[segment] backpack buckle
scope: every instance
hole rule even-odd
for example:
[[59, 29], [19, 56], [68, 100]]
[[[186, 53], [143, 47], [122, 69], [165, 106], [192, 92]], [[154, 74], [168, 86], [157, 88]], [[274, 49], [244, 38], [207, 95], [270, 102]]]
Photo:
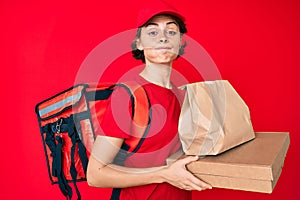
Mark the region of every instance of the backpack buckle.
[[61, 120], [57, 122], [56, 125], [56, 133], [58, 133], [58, 135], [61, 131], [61, 127], [63, 119], [59, 119]]

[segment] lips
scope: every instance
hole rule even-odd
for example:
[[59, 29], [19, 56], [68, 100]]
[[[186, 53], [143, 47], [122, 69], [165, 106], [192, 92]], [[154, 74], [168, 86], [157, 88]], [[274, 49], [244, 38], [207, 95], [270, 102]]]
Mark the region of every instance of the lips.
[[173, 48], [169, 47], [157, 47], [154, 49], [161, 50], [169, 50]]

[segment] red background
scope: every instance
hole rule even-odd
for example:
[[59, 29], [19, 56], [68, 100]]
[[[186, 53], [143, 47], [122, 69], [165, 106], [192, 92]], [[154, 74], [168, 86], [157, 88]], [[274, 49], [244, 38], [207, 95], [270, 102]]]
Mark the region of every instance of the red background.
[[[138, 0], [122, 1], [94, 1], [90, 0], [80, 1], [27, 1], [1, 0], [0, 5], [1, 28], [0, 35], [2, 71], [1, 76], [1, 128], [1, 157], [1, 199], [64, 199], [57, 185], [52, 186], [48, 178], [42, 144], [34, 108], [37, 103], [72, 85], [79, 67], [90, 51], [100, 43], [111, 36], [134, 27], [138, 4]], [[290, 131], [291, 143], [285, 162], [282, 174], [272, 194], [266, 194], [213, 188], [213, 190], [201, 192], [193, 192], [194, 199], [269, 199], [296, 199], [299, 194], [299, 147], [300, 143], [299, 113], [299, 87], [296, 81], [299, 76], [300, 16], [300, 6], [298, 0], [267, 0], [263, 1], [217, 0], [206, 1], [198, 0], [169, 0], [182, 10], [187, 19], [188, 35], [200, 43], [215, 61], [223, 79], [229, 80], [249, 106], [255, 131]], [[107, 199], [110, 190], [91, 188], [84, 182], [78, 184], [84, 199]], [[111, 68], [107, 75], [119, 75], [131, 67], [140, 63], [132, 59], [129, 54], [122, 56], [121, 61], [117, 61], [112, 66], [118, 66], [119, 72], [115, 68]], [[197, 82], [197, 76], [193, 75], [188, 80]], [[184, 62], [179, 60], [175, 67], [180, 68], [179, 64]], [[189, 70], [183, 70], [188, 74]]]

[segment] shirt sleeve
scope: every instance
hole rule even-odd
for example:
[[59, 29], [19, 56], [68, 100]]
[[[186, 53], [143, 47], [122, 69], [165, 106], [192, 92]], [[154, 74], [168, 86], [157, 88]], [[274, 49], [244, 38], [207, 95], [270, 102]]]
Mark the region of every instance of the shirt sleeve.
[[116, 87], [108, 100], [108, 102], [107, 107], [100, 125], [102, 130], [102, 134], [101, 135], [113, 137], [124, 138], [129, 138], [130, 136], [130, 132], [131, 128], [132, 120], [131, 102], [129, 93], [127, 92], [125, 88], [121, 87]]

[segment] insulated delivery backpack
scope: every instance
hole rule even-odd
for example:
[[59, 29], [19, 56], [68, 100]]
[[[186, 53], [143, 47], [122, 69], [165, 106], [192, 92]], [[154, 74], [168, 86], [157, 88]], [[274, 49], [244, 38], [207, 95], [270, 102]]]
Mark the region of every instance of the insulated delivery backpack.
[[[131, 144], [123, 144], [120, 153], [124, 156], [120, 159], [123, 160], [137, 151], [142, 143], [148, 131], [150, 123], [150, 103], [144, 88], [135, 83], [120, 83], [118, 84], [104, 84], [100, 85], [92, 84], [78, 84], [37, 104], [35, 108], [39, 124], [48, 170], [49, 177], [52, 184], [58, 184], [60, 189], [66, 199], [72, 199], [72, 189], [69, 183], [73, 182], [78, 199], [82, 199], [76, 183], [78, 181], [85, 181], [88, 161], [92, 146], [96, 137], [101, 131], [100, 123], [107, 106], [108, 99], [116, 87], [122, 87], [129, 93], [132, 109], [132, 119], [140, 128], [134, 131], [142, 137], [137, 137], [135, 141]], [[125, 148], [131, 145], [131, 149]]]

